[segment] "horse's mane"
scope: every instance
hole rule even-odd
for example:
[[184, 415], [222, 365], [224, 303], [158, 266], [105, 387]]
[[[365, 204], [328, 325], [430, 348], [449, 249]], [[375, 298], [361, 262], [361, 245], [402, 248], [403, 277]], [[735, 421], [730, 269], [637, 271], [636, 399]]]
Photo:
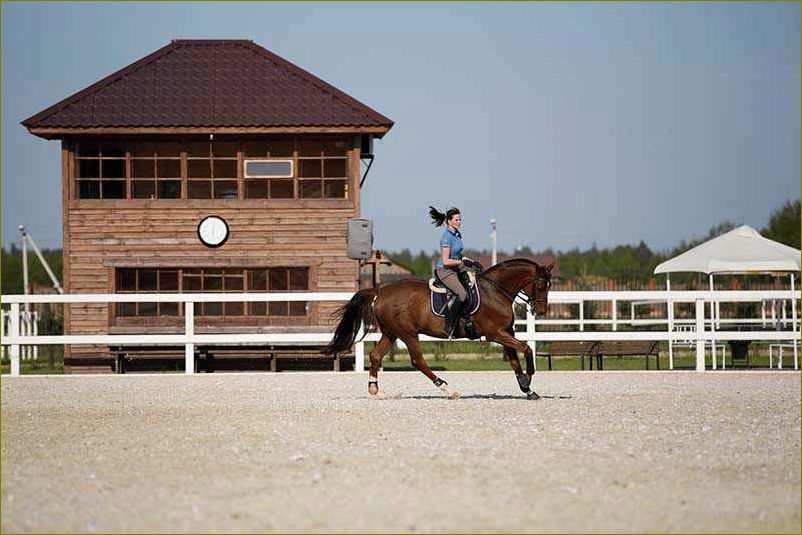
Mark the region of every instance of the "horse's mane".
[[520, 263], [533, 265], [537, 268], [542, 267], [538, 263], [532, 260], [524, 258], [513, 258], [498, 263], [484, 270], [481, 274], [486, 275], [499, 269], [506, 266], [508, 267], [512, 264], [518, 264]]

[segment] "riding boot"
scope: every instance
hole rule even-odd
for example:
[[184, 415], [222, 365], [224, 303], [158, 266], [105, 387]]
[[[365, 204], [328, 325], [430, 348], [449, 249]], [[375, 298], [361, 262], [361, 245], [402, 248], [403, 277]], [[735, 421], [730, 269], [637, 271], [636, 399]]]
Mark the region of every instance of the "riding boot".
[[464, 302], [455, 296], [454, 300], [448, 308], [446, 313], [445, 324], [443, 334], [450, 339], [452, 338], [459, 318], [464, 307]]

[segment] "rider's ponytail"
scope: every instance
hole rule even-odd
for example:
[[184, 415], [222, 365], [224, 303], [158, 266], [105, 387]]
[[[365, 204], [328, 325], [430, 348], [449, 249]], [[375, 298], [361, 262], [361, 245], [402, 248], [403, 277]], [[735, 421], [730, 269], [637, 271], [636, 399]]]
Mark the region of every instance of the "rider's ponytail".
[[446, 214], [440, 212], [434, 207], [430, 206], [429, 214], [432, 220], [432, 223], [437, 227], [441, 226], [445, 222], [446, 218]]
[[446, 213], [439, 212], [436, 208], [430, 206], [429, 214], [432, 220], [432, 223], [437, 227], [441, 226], [445, 222], [450, 219], [454, 216], [460, 213], [459, 209], [453, 207], [449, 208]]

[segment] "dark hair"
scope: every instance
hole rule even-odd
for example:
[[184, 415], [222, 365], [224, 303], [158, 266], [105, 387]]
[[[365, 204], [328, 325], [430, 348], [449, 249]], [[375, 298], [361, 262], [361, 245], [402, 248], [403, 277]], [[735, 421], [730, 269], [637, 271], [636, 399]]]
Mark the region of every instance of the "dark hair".
[[449, 221], [456, 215], [460, 214], [460, 210], [458, 208], [454, 207], [449, 208], [445, 213], [439, 212], [435, 207], [430, 206], [429, 214], [432, 220], [432, 223], [437, 227], [441, 226], [444, 222]]

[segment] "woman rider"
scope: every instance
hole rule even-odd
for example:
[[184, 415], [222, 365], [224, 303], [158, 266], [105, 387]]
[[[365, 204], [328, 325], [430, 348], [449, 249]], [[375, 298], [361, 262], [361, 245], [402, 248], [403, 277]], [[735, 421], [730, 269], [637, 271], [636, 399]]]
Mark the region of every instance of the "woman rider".
[[448, 339], [452, 337], [458, 319], [468, 306], [469, 302], [467, 284], [468, 279], [467, 274], [468, 268], [478, 265], [474, 261], [463, 257], [463, 247], [460, 230], [462, 220], [459, 209], [452, 207], [447, 210], [445, 214], [430, 206], [429, 214], [434, 225], [438, 227], [445, 223], [446, 227], [440, 239], [440, 254], [435, 267], [435, 275], [445, 286], [455, 294], [456, 299], [447, 310], [445, 325], [443, 333]]

